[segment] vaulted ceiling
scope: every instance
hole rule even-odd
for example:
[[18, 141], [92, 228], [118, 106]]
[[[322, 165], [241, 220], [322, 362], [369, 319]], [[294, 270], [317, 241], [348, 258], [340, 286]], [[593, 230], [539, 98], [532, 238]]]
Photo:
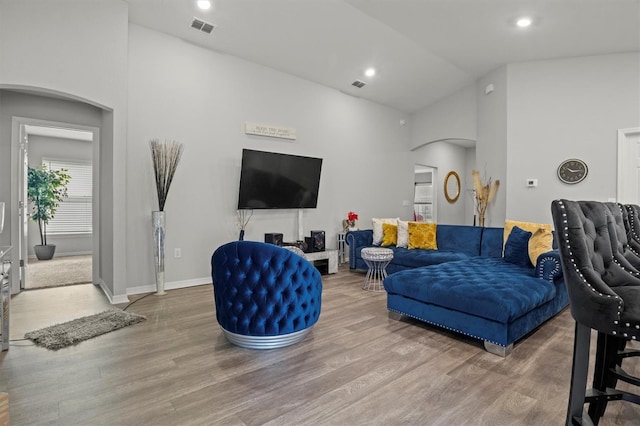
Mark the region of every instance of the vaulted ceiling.
[[[407, 112], [413, 112], [469, 84], [492, 69], [514, 62], [640, 51], [640, 0], [212, 0], [211, 10], [199, 10], [195, 0], [127, 0], [131, 22], [173, 35], [205, 48], [237, 56], [335, 89]], [[194, 18], [213, 24], [216, 28], [209, 34], [190, 28]], [[518, 28], [514, 21], [525, 15], [532, 19], [532, 25], [525, 29]], [[377, 72], [374, 77], [365, 77], [364, 70], [373, 66]], [[367, 83], [360, 89], [351, 85], [356, 79]]]

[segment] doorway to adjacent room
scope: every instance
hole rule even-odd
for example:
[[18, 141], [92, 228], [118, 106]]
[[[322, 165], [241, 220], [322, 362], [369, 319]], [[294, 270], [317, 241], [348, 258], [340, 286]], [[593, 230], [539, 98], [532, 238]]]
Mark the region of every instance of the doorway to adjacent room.
[[[23, 118], [20, 122], [20, 154], [19, 162], [20, 170], [18, 182], [19, 192], [19, 204], [21, 212], [19, 249], [20, 253], [20, 290], [25, 290], [92, 283], [93, 247], [93, 163], [94, 149], [93, 144], [95, 131], [61, 123], [34, 122]], [[28, 182], [28, 171], [29, 169], [64, 170], [70, 177], [66, 192], [67, 196], [57, 206], [53, 218], [47, 223], [46, 230], [47, 244], [56, 244], [54, 258], [48, 260], [40, 260], [35, 256], [34, 247], [42, 243], [43, 231], [36, 221], [29, 220], [33, 213], [27, 192]]]

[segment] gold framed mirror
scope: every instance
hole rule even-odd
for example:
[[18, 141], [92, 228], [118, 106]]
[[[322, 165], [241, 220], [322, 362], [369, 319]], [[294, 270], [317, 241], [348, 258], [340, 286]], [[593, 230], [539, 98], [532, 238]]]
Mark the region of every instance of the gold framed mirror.
[[451, 170], [446, 176], [444, 182], [444, 192], [446, 200], [450, 203], [455, 203], [458, 199], [460, 195], [460, 191], [461, 187], [460, 178], [457, 172]]

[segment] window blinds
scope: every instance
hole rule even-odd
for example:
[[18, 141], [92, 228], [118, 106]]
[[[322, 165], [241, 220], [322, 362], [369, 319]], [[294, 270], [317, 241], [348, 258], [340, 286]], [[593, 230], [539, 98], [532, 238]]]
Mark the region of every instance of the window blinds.
[[68, 197], [64, 199], [57, 208], [55, 216], [47, 225], [47, 232], [49, 235], [76, 234], [84, 234], [92, 232], [92, 166], [91, 162], [85, 162], [65, 160], [43, 159], [43, 162], [46, 166], [48, 170], [55, 170], [66, 169], [71, 178], [67, 188]]

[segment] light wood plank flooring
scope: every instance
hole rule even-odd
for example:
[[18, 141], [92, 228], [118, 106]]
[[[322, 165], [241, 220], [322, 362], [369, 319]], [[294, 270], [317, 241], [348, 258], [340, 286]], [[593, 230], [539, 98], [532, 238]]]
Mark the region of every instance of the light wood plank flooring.
[[[363, 274], [350, 272], [342, 266], [338, 274], [323, 277], [324, 286], [321, 319], [303, 343], [277, 350], [255, 351], [229, 345], [216, 323], [211, 285], [171, 291], [164, 297], [151, 295], [133, 304], [127, 310], [148, 316], [148, 321], [54, 352], [19, 342], [0, 355], [0, 391], [9, 392], [12, 425], [355, 425], [563, 425], [568, 397], [574, 325], [567, 309], [516, 345], [511, 355], [504, 359], [485, 352], [480, 342], [412, 321], [397, 321], [387, 318], [385, 294], [360, 291]], [[39, 290], [45, 296], [18, 295], [13, 302], [13, 338], [20, 338], [22, 332], [105, 308], [107, 302], [92, 285]], [[640, 408], [629, 403], [613, 402], [600, 425], [640, 425]], [[640, 375], [640, 366], [629, 371]], [[74, 297], [77, 288], [85, 289]]]

